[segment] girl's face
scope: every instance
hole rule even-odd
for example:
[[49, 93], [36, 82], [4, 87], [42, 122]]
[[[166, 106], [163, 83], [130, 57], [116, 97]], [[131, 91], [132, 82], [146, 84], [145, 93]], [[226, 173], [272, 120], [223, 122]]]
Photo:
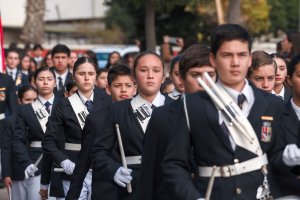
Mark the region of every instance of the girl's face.
[[21, 66], [22, 70], [26, 70], [25, 71], [29, 70], [31, 64], [30, 63], [30, 57], [29, 56], [25, 56], [22, 60], [21, 62]]
[[93, 90], [95, 84], [96, 78], [96, 71], [94, 67], [91, 63], [86, 62], [77, 67], [79, 68], [75, 71], [74, 78], [75, 81], [79, 91], [86, 92]]
[[36, 92], [32, 90], [28, 90], [28, 91], [24, 93], [23, 97], [20, 99], [19, 98], [19, 103], [22, 105], [26, 104], [31, 103], [36, 100], [37, 96], [37, 93]]
[[49, 67], [53, 67], [54, 66], [52, 61], [52, 57], [51, 54], [48, 54], [46, 58], [46, 65]]
[[277, 66], [277, 70], [275, 80], [275, 86], [282, 85], [284, 82], [286, 78], [287, 74], [287, 68], [286, 64], [284, 60], [280, 58], [274, 58], [275, 63], [276, 61]]
[[99, 88], [104, 89], [108, 86], [108, 79], [107, 81], [108, 72], [104, 72], [106, 71], [102, 72], [101, 73], [97, 78], [96, 82], [96, 86]]
[[43, 71], [39, 73], [35, 81], [35, 85], [38, 92], [39, 95], [44, 96], [49, 95], [54, 92], [53, 91], [56, 84], [56, 82], [53, 73], [47, 70], [48, 71]]
[[135, 69], [135, 78], [139, 93], [140, 93], [147, 96], [155, 95], [159, 92], [162, 82], [163, 84], [164, 79], [163, 70], [163, 66], [161, 61], [157, 56], [149, 54], [147, 54], [140, 58]]
[[184, 86], [181, 78], [180, 77], [179, 66], [179, 62], [177, 62], [174, 66], [173, 70], [171, 74], [171, 78], [176, 90], [181, 93], [184, 91]]
[[112, 65], [117, 61], [121, 58], [120, 57], [119, 54], [115, 53], [113, 53], [110, 57], [109, 63]]
[[288, 39], [286, 35], [283, 37], [282, 43], [281, 41], [282, 47], [283, 52], [290, 52], [292, 47], [292, 43], [288, 41]]

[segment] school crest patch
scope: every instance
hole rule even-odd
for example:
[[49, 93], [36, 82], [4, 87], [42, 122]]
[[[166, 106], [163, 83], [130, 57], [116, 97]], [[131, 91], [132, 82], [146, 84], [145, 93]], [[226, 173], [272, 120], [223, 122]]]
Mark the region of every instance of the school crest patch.
[[261, 141], [264, 142], [271, 142], [272, 134], [272, 124], [271, 122], [273, 121], [273, 117], [269, 116], [263, 116], [260, 118], [264, 121], [262, 121], [261, 134]]

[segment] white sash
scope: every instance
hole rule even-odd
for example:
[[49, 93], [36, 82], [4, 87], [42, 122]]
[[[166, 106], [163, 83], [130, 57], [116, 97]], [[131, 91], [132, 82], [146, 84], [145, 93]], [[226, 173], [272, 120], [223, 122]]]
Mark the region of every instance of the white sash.
[[85, 120], [87, 116], [89, 113], [86, 107], [83, 103], [78, 94], [76, 93], [75, 93], [69, 97], [68, 98], [75, 114], [79, 123], [80, 127], [81, 125], [82, 130], [85, 124]]
[[41, 126], [44, 133], [45, 133], [46, 129], [46, 125], [48, 121], [48, 117], [50, 116], [43, 104], [37, 99], [37, 100], [31, 103], [32, 107], [37, 118]]

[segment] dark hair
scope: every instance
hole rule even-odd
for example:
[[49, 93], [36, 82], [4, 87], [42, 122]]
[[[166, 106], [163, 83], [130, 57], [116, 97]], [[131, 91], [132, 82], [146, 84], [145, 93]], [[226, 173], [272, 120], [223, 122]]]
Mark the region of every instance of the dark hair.
[[97, 55], [95, 54], [96, 53], [90, 50], [87, 50], [85, 53], [87, 56], [88, 57], [92, 60], [93, 60], [93, 61], [97, 68], [99, 67], [98, 64], [98, 62]]
[[211, 66], [209, 59], [210, 49], [207, 47], [203, 45], [194, 44], [187, 49], [181, 54], [181, 58], [179, 64], [179, 72], [183, 79], [185, 79], [186, 75], [186, 74], [191, 68], [200, 67], [201, 67], [205, 65]]
[[70, 57], [70, 50], [66, 45], [62, 44], [58, 44], [56, 45], [52, 48], [51, 53], [51, 54], [53, 58], [55, 54], [59, 53], [63, 53], [67, 54], [68, 57]]
[[300, 47], [299, 43], [300, 39], [300, 32], [291, 30], [286, 32], [287, 39], [291, 44], [292, 42], [292, 46], [290, 54], [291, 58], [296, 55], [299, 54], [300, 54]]
[[277, 53], [273, 53], [269, 55], [274, 59], [279, 58], [283, 60], [286, 64], [287, 65], [288, 65], [288, 61], [286, 59], [282, 54]]
[[68, 94], [72, 89], [72, 88], [76, 86], [76, 82], [74, 81], [71, 81], [67, 82], [65, 88], [65, 90]]
[[49, 67], [54, 67], [52, 66], [48, 66], [46, 61], [48, 56], [51, 55], [52, 57], [52, 52], [53, 51], [49, 50], [44, 57], [42, 62], [42, 66]]
[[290, 63], [288, 65], [287, 69], [287, 73], [291, 78], [296, 69], [296, 65], [300, 64], [300, 54], [296, 56], [290, 61]]
[[132, 76], [132, 72], [128, 66], [123, 64], [115, 64], [117, 65], [113, 65], [113, 67], [109, 70], [107, 79], [108, 81], [108, 85], [110, 86], [115, 79], [119, 76], [130, 76], [130, 77]]
[[135, 77], [136, 73], [136, 68], [138, 63], [141, 58], [147, 55], [152, 55], [158, 58], [161, 62], [163, 68], [164, 70], [164, 63], [161, 57], [157, 54], [151, 51], [145, 51], [143, 52], [138, 54], [136, 58], [135, 59], [133, 66], [133, 73]]
[[79, 58], [78, 58], [74, 64], [73, 71], [74, 76], [76, 74], [74, 73], [78, 70], [79, 66], [83, 64], [84, 63], [88, 63], [92, 64], [92, 65], [94, 68], [96, 72], [97, 70], [98, 69], [96, 65], [92, 59], [87, 57], [81, 57]]
[[179, 53], [181, 54], [182, 53], [191, 46], [195, 44], [199, 44], [198, 40], [196, 39], [198, 38], [193, 37], [189, 37], [185, 39], [184, 40], [184, 45], [180, 51]]
[[182, 56], [178, 55], [176, 56], [172, 59], [172, 60], [170, 64], [170, 73], [171, 75], [174, 69], [175, 65], [176, 64], [180, 61], [181, 57]]
[[36, 79], [39, 74], [40, 73], [44, 71], [48, 71], [52, 73], [54, 77], [55, 80], [56, 77], [54, 71], [52, 70], [48, 67], [41, 67], [37, 69], [34, 74], [34, 80], [36, 80]]
[[38, 49], [43, 50], [43, 48], [41, 44], [35, 44], [33, 48], [33, 50], [37, 50]]
[[232, 41], [234, 40], [238, 40], [242, 42], [247, 42], [248, 44], [248, 48], [249, 52], [251, 52], [252, 44], [252, 39], [248, 32], [242, 27], [240, 25], [234, 24], [225, 24], [217, 27], [212, 33], [210, 39], [210, 43], [211, 51], [215, 56], [218, 50], [224, 42]]
[[12, 53], [17, 53], [19, 57], [20, 60], [20, 51], [18, 49], [14, 48], [9, 48], [6, 53], [6, 59], [8, 56], [8, 54], [14, 52]]
[[111, 56], [114, 54], [118, 54], [121, 59], [121, 56], [119, 52], [117, 51], [112, 51], [109, 55], [106, 66], [104, 67], [107, 69], [109, 69], [110, 68], [112, 64], [110, 62]]
[[161, 85], [160, 90], [161, 93], [165, 94], [164, 90], [165, 90], [168, 85], [173, 84], [172, 80], [168, 77], [167, 77]]
[[250, 77], [253, 72], [259, 68], [264, 65], [268, 65], [273, 64], [275, 71], [275, 75], [277, 70], [277, 65], [276, 63], [270, 55], [264, 51], [254, 51], [252, 54], [252, 63], [249, 69], [248, 70], [247, 77]]
[[33, 86], [28, 85], [25, 85], [21, 86], [18, 90], [18, 98], [21, 99], [23, 98], [25, 93], [31, 90], [35, 92], [36, 92], [35, 88], [31, 87]]
[[103, 72], [107, 72], [107, 74], [109, 70], [105, 68], [98, 68], [96, 72], [96, 80]]

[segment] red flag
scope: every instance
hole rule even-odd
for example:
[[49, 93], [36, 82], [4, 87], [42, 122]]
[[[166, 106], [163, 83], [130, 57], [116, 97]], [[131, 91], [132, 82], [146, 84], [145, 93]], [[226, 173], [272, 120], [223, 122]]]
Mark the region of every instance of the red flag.
[[0, 14], [0, 71], [1, 73], [5, 72], [5, 63], [4, 60], [5, 62], [4, 58], [5, 60], [4, 49], [4, 36], [2, 24], [1, 13]]

